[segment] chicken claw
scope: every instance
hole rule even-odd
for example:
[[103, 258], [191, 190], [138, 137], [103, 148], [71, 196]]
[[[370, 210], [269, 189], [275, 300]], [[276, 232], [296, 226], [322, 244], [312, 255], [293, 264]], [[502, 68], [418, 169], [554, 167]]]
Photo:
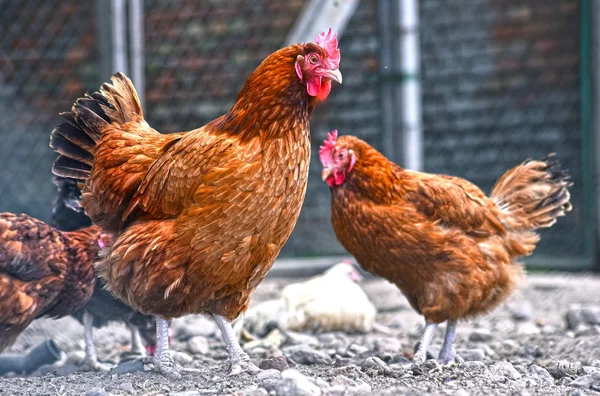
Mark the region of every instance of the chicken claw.
[[249, 357], [240, 346], [235, 336], [230, 322], [220, 315], [212, 315], [220, 330], [228, 352], [230, 361], [228, 373], [231, 376], [237, 375], [243, 372], [247, 372], [252, 375], [259, 373], [261, 370], [256, 365], [252, 364]]

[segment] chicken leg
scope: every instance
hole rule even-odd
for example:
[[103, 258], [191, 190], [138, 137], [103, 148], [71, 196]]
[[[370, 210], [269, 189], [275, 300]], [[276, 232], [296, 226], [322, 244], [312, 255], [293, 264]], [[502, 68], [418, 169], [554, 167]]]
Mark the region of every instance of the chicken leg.
[[83, 316], [84, 330], [85, 353], [85, 357], [82, 365], [82, 369], [86, 371], [94, 371], [105, 372], [109, 370], [111, 366], [98, 362], [97, 356], [93, 339], [93, 324], [94, 318], [89, 312], [85, 311]]
[[130, 350], [125, 352], [121, 353], [120, 357], [122, 362], [137, 359], [135, 358], [145, 357], [146, 353], [141, 339], [140, 331], [134, 324], [128, 323], [129, 328], [131, 333], [131, 345]]
[[438, 361], [443, 364], [448, 364], [453, 362], [460, 363], [464, 360], [460, 356], [456, 354], [454, 347], [454, 338], [455, 340], [457, 322], [454, 320], [447, 320], [447, 326], [443, 345], [438, 358]]
[[427, 352], [432, 340], [433, 336], [438, 325], [435, 323], [426, 323], [426, 325], [422, 335], [418, 349], [413, 358], [413, 362], [418, 365], [424, 363], [427, 357]]
[[174, 362], [169, 349], [169, 322], [162, 318], [156, 316], [156, 324], [157, 342], [156, 351], [153, 357], [150, 357], [142, 359], [154, 364], [155, 370], [169, 378], [178, 379], [182, 377]]
[[249, 356], [244, 352], [235, 336], [231, 323], [221, 316], [213, 314], [213, 317], [220, 330], [228, 352], [230, 361], [229, 371], [229, 375], [236, 375], [246, 371], [251, 374], [257, 374], [260, 370], [258, 367], [251, 363]]

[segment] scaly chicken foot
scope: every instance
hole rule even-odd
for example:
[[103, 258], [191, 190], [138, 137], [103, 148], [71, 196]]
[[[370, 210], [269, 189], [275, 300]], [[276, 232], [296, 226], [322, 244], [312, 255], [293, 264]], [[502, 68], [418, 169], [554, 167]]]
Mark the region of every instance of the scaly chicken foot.
[[427, 357], [427, 352], [438, 325], [435, 323], [426, 323], [426, 325], [421, 338], [418, 349], [414, 356], [413, 361], [414, 365], [419, 365], [424, 363]]
[[454, 343], [456, 332], [457, 322], [454, 320], [447, 320], [447, 326], [443, 345], [438, 358], [438, 362], [442, 364], [459, 363], [465, 362], [455, 351]]
[[169, 324], [167, 320], [157, 317], [156, 320], [157, 345], [154, 357], [141, 358], [144, 363], [152, 363], [155, 371], [160, 373], [166, 377], [172, 379], [180, 379], [182, 376], [179, 369], [176, 366], [169, 350], [169, 339], [168, 332]]
[[221, 316], [212, 314], [212, 315], [220, 330], [228, 352], [229, 354], [229, 363], [228, 372], [230, 376], [237, 375], [243, 372], [247, 372], [250, 374], [257, 374], [261, 370], [251, 362], [249, 356], [244, 352], [235, 336], [231, 323]]
[[82, 370], [87, 371], [106, 372], [110, 370], [111, 366], [98, 361], [93, 338], [93, 316], [89, 312], [85, 311], [83, 316], [84, 330], [85, 353], [85, 357], [81, 365]]

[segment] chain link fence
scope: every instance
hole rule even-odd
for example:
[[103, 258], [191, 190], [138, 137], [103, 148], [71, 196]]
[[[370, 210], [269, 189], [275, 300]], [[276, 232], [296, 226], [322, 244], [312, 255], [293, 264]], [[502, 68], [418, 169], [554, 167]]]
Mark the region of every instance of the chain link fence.
[[[579, 0], [570, 0], [542, 3], [532, 0], [517, 2], [420, 0], [425, 169], [429, 171], [466, 177], [488, 191], [502, 172], [529, 157], [540, 157], [554, 150], [573, 175], [576, 184], [573, 189], [574, 213], [543, 234], [541, 255], [580, 256], [585, 255], [581, 151], [579, 80]], [[86, 91], [93, 91], [114, 71], [105, 69], [111, 48], [104, 16], [108, 1], [85, 2], [49, 0], [0, 0], [0, 194], [1, 210], [27, 213], [48, 221], [55, 189], [51, 182], [50, 167], [55, 154], [48, 148], [49, 133], [58, 121], [58, 112], [68, 110], [74, 99]], [[262, 59], [285, 44], [285, 39], [306, 2], [302, 0], [221, 0], [145, 0], [143, 4], [145, 97], [145, 115], [150, 124], [163, 133], [194, 129], [228, 111], [245, 79]], [[378, 18], [380, 1], [361, 0], [340, 41], [344, 85], [333, 89], [329, 99], [318, 107], [312, 118], [313, 154], [329, 129], [339, 129], [341, 134], [355, 134], [381, 149], [384, 136], [381, 84], [395, 83], [381, 79], [381, 32]], [[313, 155], [307, 198], [295, 231], [282, 253], [287, 256], [333, 255], [345, 253], [332, 232], [329, 216], [330, 202], [328, 187], [320, 181], [318, 156]]]

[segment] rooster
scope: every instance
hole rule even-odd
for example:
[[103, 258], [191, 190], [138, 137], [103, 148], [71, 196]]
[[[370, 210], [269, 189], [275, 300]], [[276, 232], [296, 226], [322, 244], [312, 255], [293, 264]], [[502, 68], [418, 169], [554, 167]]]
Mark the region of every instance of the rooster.
[[67, 316], [85, 306], [93, 293], [95, 282], [93, 262], [100, 250], [110, 243], [110, 238], [101, 232], [100, 227], [94, 226], [71, 232], [61, 232], [41, 221], [23, 214], [0, 213], [0, 352], [14, 343], [19, 334], [35, 319], [45, 316], [56, 318]]
[[[109, 368], [98, 361], [93, 338], [93, 328], [101, 328], [112, 322], [123, 321], [129, 327], [131, 334], [131, 350], [125, 354], [126, 359], [141, 356], [147, 353], [152, 356], [156, 348], [156, 329], [154, 316], [144, 315], [134, 310], [120, 300], [115, 298], [105, 289], [103, 279], [97, 278], [93, 293], [86, 306], [71, 315], [84, 325], [85, 357], [83, 367], [87, 370], [104, 371]], [[91, 222], [79, 204], [80, 196], [80, 191], [76, 183], [71, 179], [54, 177], [53, 182], [57, 187], [57, 193], [53, 205], [51, 226], [63, 231], [69, 231], [90, 226]], [[145, 343], [145, 353], [142, 341]]]
[[365, 142], [353, 136], [337, 137], [337, 131], [333, 131], [320, 149], [319, 156], [323, 166], [322, 178], [331, 188], [332, 222], [337, 238], [365, 269], [392, 282], [399, 287], [414, 309], [425, 317], [426, 326], [414, 359], [417, 365], [425, 360], [427, 350], [438, 324], [447, 321], [447, 330], [439, 359], [443, 364], [458, 360], [453, 347], [457, 321], [473, 317], [490, 311], [506, 299], [524, 277], [524, 271], [515, 259], [532, 254], [539, 239], [538, 229], [552, 226], [558, 218], [570, 211], [569, 176], [550, 157], [536, 161], [528, 160], [505, 173], [495, 185], [489, 198], [473, 184], [461, 178], [443, 175], [436, 175], [406, 170], [393, 163]]
[[52, 171], [58, 176], [74, 179], [83, 184], [81, 205], [94, 223], [115, 236], [115, 242], [96, 267], [112, 293], [140, 312], [157, 316], [157, 349], [154, 361], [156, 370], [168, 376], [180, 377], [167, 346], [168, 320], [185, 315], [203, 313], [212, 315], [221, 331], [229, 353], [230, 374], [257, 370], [234, 337], [231, 322], [248, 308], [251, 293], [266, 275], [295, 226], [306, 191], [310, 153], [309, 121], [315, 105], [330, 94], [332, 81], [343, 81], [339, 68], [340, 56], [336, 36], [330, 31], [317, 36], [315, 43], [288, 46], [269, 55], [248, 78], [230, 111], [204, 126], [186, 133], [160, 134], [147, 124], [135, 89], [127, 77], [119, 72], [96, 93], [77, 99], [70, 112], [62, 114], [66, 121], [52, 132], [51, 145], [59, 154]]

